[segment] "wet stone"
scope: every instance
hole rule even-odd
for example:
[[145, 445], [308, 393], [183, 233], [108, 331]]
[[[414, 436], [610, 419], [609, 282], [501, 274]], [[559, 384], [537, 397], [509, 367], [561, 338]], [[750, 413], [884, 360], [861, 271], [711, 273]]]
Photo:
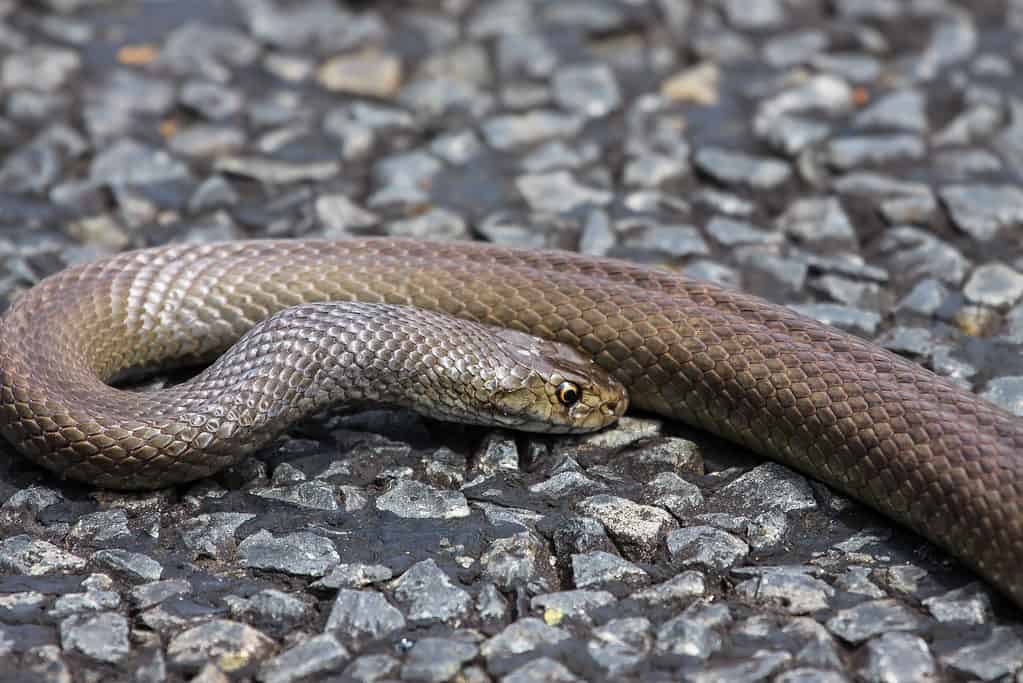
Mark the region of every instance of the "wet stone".
[[920, 631], [926, 624], [926, 620], [908, 607], [894, 600], [883, 599], [863, 603], [840, 611], [833, 617], [827, 621], [827, 628], [835, 635], [852, 644], [858, 644], [879, 634], [891, 631]]
[[322, 577], [341, 561], [334, 544], [330, 540], [310, 532], [296, 532], [275, 538], [269, 531], [261, 530], [245, 538], [237, 547], [238, 556], [245, 566], [255, 569], [265, 569], [300, 576]]
[[1023, 191], [1017, 187], [1008, 185], [950, 185], [940, 189], [939, 194], [957, 227], [978, 241], [991, 241], [1003, 228], [1018, 227], [1023, 221]]
[[590, 516], [599, 520], [627, 557], [640, 561], [651, 561], [655, 555], [658, 547], [667, 534], [677, 527], [677, 522], [665, 511], [659, 508], [638, 504], [624, 498], [603, 494], [599, 494], [585, 499], [576, 504], [576, 510], [582, 514]]
[[471, 608], [471, 598], [466, 591], [454, 585], [445, 572], [439, 568], [432, 558], [416, 563], [397, 579], [388, 584], [396, 601], [406, 609], [409, 622], [413, 625], [429, 624], [436, 622], [456, 623], [467, 616]]
[[540, 646], [557, 643], [570, 637], [569, 633], [563, 629], [547, 625], [541, 620], [530, 616], [519, 620], [508, 626], [499, 633], [484, 642], [480, 648], [480, 652], [484, 658], [488, 659], [525, 653], [533, 650]]
[[563, 109], [576, 112], [586, 117], [597, 118], [605, 116], [619, 107], [621, 103], [621, 97], [614, 73], [606, 64], [574, 65], [564, 67], [555, 72], [551, 82], [555, 99]]
[[344, 589], [340, 589], [327, 620], [325, 631], [335, 632], [348, 638], [373, 640], [384, 637], [394, 632], [405, 628], [406, 621], [400, 610], [392, 606], [379, 592]]
[[613, 589], [615, 585], [642, 586], [650, 582], [650, 576], [642, 569], [636, 565], [613, 554], [598, 550], [587, 553], [571, 555], [573, 583], [576, 588], [598, 590], [604, 588]]
[[940, 656], [940, 660], [943, 665], [964, 674], [977, 677], [986, 682], [1019, 670], [1019, 663], [1023, 658], [1023, 643], [1016, 629], [1006, 626], [996, 626], [984, 640], [959, 648], [951, 653]]
[[321, 634], [304, 640], [263, 664], [258, 671], [257, 680], [263, 683], [290, 683], [296, 680], [338, 669], [350, 659], [350, 653], [332, 634]]
[[97, 551], [91, 558], [92, 562], [104, 568], [112, 571], [132, 581], [139, 582], [155, 581], [161, 579], [163, 568], [160, 563], [146, 555], [127, 551], [120, 549], [110, 549]]
[[212, 661], [230, 662], [229, 670], [245, 667], [248, 663], [262, 660], [275, 649], [275, 643], [260, 631], [247, 625], [224, 619], [216, 619], [209, 622], [190, 628], [175, 635], [168, 643], [166, 653], [172, 663], [177, 667], [197, 669], [205, 662]]
[[418, 640], [409, 653], [401, 672], [402, 678], [440, 683], [449, 680], [457, 674], [464, 663], [475, 658], [479, 651], [477, 644], [460, 640], [444, 638], [428, 637]]
[[966, 282], [963, 291], [966, 298], [975, 303], [991, 306], [1004, 306], [1014, 304], [1023, 294], [1023, 275], [1012, 268], [1000, 263], [989, 263], [977, 267]]
[[446, 519], [467, 517], [470, 512], [465, 496], [460, 492], [441, 490], [414, 480], [400, 479], [393, 483], [389, 489], [376, 499], [376, 508], [381, 511], [392, 513], [402, 518], [415, 519]]
[[935, 662], [928, 649], [926, 642], [918, 636], [906, 633], [893, 632], [884, 634], [866, 643], [867, 660], [859, 674], [872, 683], [885, 683], [891, 681], [914, 681], [929, 680], [934, 676], [936, 669]]
[[256, 516], [250, 513], [239, 513], [225, 512], [199, 515], [182, 523], [178, 530], [179, 536], [186, 547], [193, 552], [196, 557], [205, 556], [215, 559], [225, 559], [234, 554], [237, 545], [234, 534], [238, 528]]
[[62, 647], [66, 650], [75, 650], [88, 657], [102, 662], [115, 663], [122, 659], [130, 653], [129, 630], [128, 621], [119, 614], [109, 612], [93, 615], [77, 615], [66, 618], [60, 623], [60, 635]]
[[717, 572], [722, 572], [740, 563], [749, 553], [749, 546], [739, 538], [725, 531], [709, 526], [694, 526], [675, 530], [668, 535], [666, 544], [668, 556], [673, 565], [687, 567], [694, 566]]
[[746, 185], [759, 190], [773, 189], [787, 182], [793, 173], [789, 164], [775, 159], [749, 156], [744, 153], [708, 147], [699, 150], [694, 157], [694, 162], [701, 172], [724, 184]]

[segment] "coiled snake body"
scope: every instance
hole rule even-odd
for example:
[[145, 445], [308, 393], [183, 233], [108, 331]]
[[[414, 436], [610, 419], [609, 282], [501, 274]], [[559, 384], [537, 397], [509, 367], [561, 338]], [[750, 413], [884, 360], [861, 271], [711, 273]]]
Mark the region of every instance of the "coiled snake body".
[[[870, 505], [947, 549], [1023, 606], [1023, 421], [910, 361], [753, 296], [636, 265], [563, 252], [520, 250], [470, 243], [442, 243], [374, 239], [336, 242], [278, 241], [171, 246], [123, 254], [57, 274], [19, 298], [0, 324], [0, 418], [5, 436], [39, 464], [80, 478], [117, 486], [118, 476], [139, 485], [133, 471], [145, 467], [147, 485], [157, 486], [217, 469], [199, 449], [184, 460], [159, 448], [172, 437], [147, 433], [143, 439], [156, 450], [144, 463], [106, 456], [99, 446], [78, 451], [26, 445], [48, 403], [92, 401], [91, 389], [71, 382], [46, 382], [36, 375], [48, 367], [49, 377], [73, 378], [79, 370], [68, 366], [78, 347], [88, 345], [102, 375], [171, 358], [203, 360], [229, 346], [257, 322], [289, 306], [305, 302], [354, 300], [416, 306], [565, 342], [594, 359], [627, 387], [632, 405], [701, 427], [791, 466]], [[70, 421], [55, 429], [86, 444], [97, 426]], [[91, 419], [102, 422], [105, 405], [98, 401]], [[231, 430], [226, 438], [244, 440], [243, 430]], [[139, 439], [126, 425], [124, 439]]]

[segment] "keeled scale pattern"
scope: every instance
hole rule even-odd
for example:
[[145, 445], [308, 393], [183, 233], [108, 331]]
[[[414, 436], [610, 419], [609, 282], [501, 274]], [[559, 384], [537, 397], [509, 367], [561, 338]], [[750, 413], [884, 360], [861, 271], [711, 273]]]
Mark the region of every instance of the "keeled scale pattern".
[[[955, 554], [1023, 605], [1023, 581], [1016, 573], [1023, 560], [1022, 421], [905, 359], [751, 296], [624, 263], [557, 252], [519, 251], [482, 245], [372, 240], [333, 243], [293, 241], [171, 247], [126, 255], [61, 274], [28, 293], [9, 314], [0, 333], [3, 429], [29, 456], [54, 469], [71, 468], [98, 482], [133, 476], [140, 461], [83, 451], [110, 405], [92, 402], [95, 387], [78, 380], [175, 357], [205, 358], [222, 350], [261, 318], [294, 303], [337, 299], [412, 304], [567, 342], [591, 355], [627, 385], [634, 404], [715, 432], [812, 475], [902, 521]], [[151, 485], [193, 477], [221, 466], [200, 449], [175, 454], [160, 450], [160, 441], [182, 437], [148, 432], [128, 423], [118, 444], [142, 442], [158, 451], [143, 465]], [[23, 425], [41, 421], [56, 400], [84, 408], [67, 418], [75, 446], [48, 449], [45, 440], [25, 439]], [[73, 348], [84, 349], [74, 367], [68, 367]], [[20, 337], [34, 340], [27, 348], [18, 348]]]

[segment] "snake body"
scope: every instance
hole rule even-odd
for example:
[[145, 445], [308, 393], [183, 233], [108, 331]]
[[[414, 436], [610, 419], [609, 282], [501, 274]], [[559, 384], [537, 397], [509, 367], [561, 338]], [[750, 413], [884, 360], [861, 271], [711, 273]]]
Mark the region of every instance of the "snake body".
[[[111, 484], [145, 467], [147, 484], [157, 486], [215, 469], [202, 449], [190, 450], [186, 459], [160, 449], [170, 435], [143, 434], [156, 452], [143, 463], [130, 457], [111, 457], [90, 440], [97, 424], [40, 425], [39, 416], [57, 404], [90, 405], [92, 422], [114, 420], [94, 385], [53, 379], [76, 376], [70, 361], [87, 345], [98, 377], [176, 359], [203, 361], [226, 348], [258, 322], [292, 305], [323, 301], [359, 301], [414, 306], [563, 342], [592, 358], [627, 387], [631, 404], [705, 429], [793, 467], [868, 504], [942, 546], [1023, 606], [1023, 421], [912, 362], [869, 343], [751, 295], [629, 263], [557, 251], [522, 250], [481, 244], [370, 239], [335, 242], [295, 240], [170, 246], [127, 253], [58, 273], [18, 298], [0, 324], [0, 418], [4, 435], [36, 462], [83, 479]], [[52, 426], [63, 435], [49, 448], [29, 439]], [[241, 447], [244, 430], [238, 427], [225, 440]], [[130, 425], [116, 425], [127, 439], [139, 439]]]

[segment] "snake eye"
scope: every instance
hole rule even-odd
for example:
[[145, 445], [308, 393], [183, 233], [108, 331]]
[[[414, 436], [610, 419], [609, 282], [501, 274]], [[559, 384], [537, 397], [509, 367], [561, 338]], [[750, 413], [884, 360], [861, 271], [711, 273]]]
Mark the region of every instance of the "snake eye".
[[564, 381], [558, 385], [556, 392], [558, 400], [563, 404], [567, 406], [573, 405], [579, 401], [581, 396], [580, 388], [574, 383], [568, 381]]

